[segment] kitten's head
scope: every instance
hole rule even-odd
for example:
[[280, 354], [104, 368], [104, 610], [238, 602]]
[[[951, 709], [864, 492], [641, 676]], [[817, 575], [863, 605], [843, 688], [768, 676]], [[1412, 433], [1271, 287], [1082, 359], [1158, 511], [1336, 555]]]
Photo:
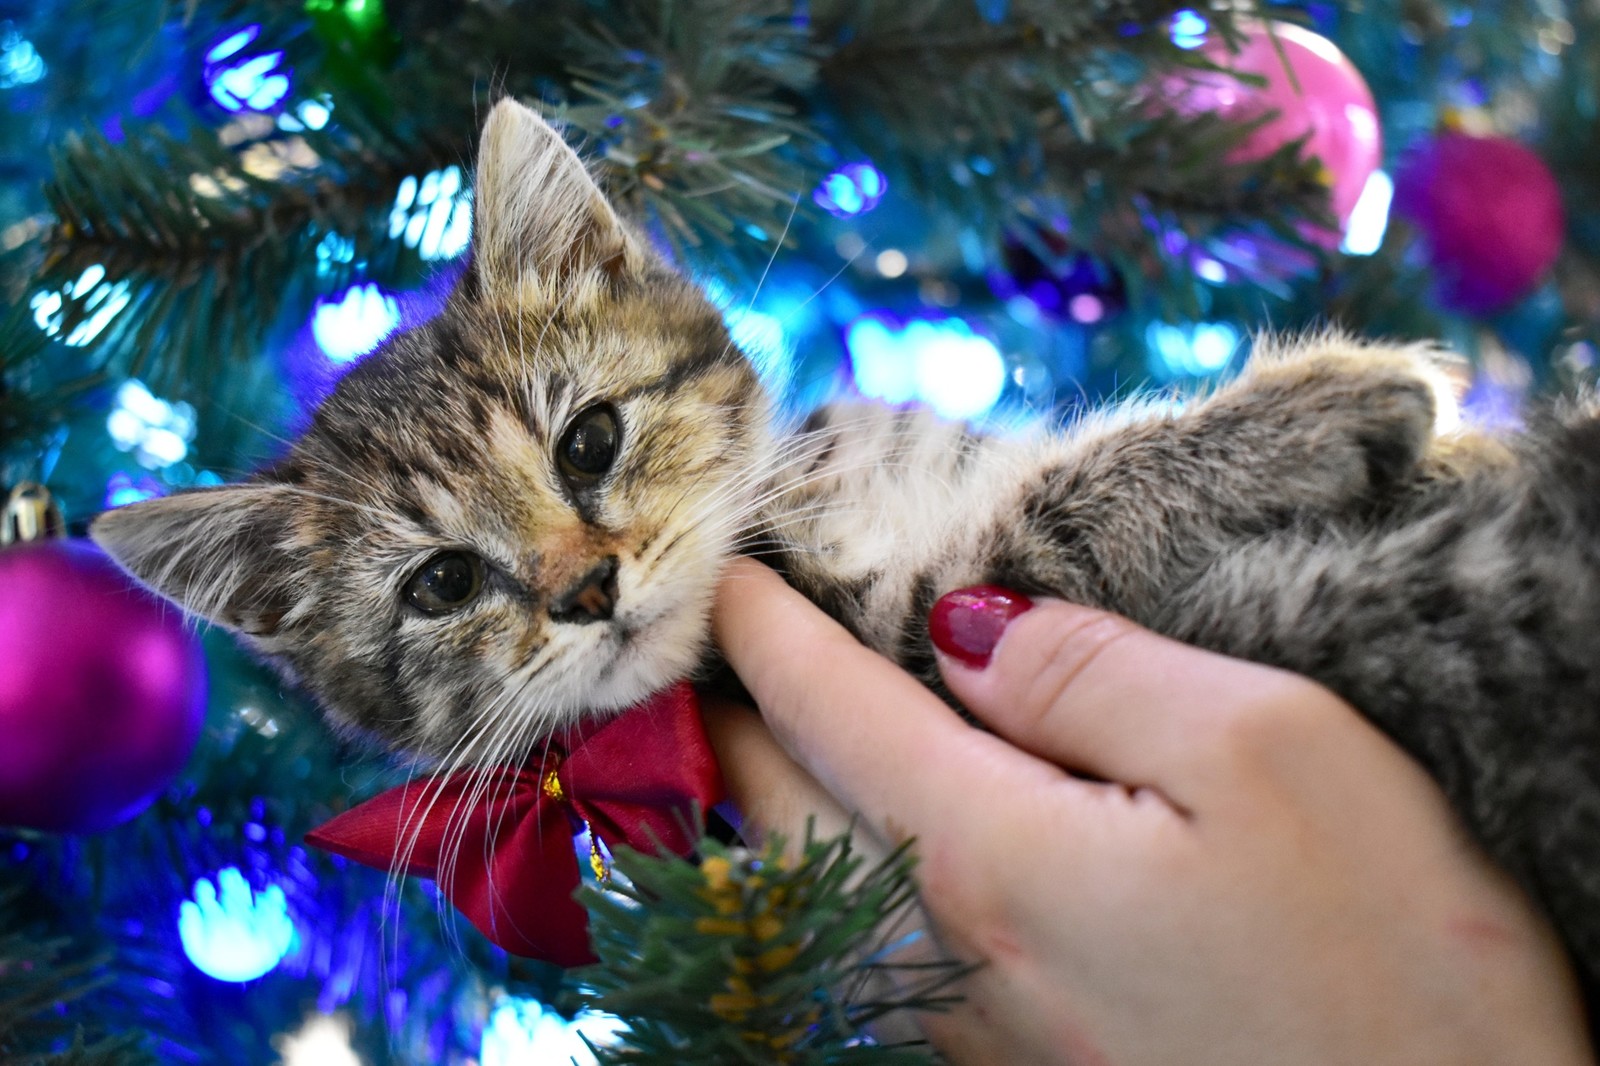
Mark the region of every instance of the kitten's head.
[[710, 596], [767, 463], [766, 402], [755, 377], [711, 305], [620, 220], [562, 138], [527, 108], [504, 100], [489, 115], [478, 156], [472, 266], [438, 319], [394, 337], [344, 378], [282, 462], [242, 484], [179, 494], [110, 511], [94, 521], [91, 536], [134, 576], [194, 614], [243, 635], [317, 696], [335, 718], [401, 747], [448, 759], [504, 759], [587, 712], [623, 707], [692, 672], [706, 646]]

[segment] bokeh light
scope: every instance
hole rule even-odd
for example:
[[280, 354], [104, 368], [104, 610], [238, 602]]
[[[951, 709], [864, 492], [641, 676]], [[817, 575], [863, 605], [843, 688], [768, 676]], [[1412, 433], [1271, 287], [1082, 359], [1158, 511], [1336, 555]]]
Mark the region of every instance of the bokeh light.
[[212, 99], [227, 111], [268, 111], [280, 104], [290, 91], [289, 71], [281, 67], [285, 54], [279, 49], [253, 54], [246, 49], [260, 37], [261, 26], [253, 24], [228, 34], [207, 50], [204, 59], [203, 78]]
[[470, 190], [464, 186], [462, 170], [454, 165], [428, 173], [420, 179], [409, 175], [401, 181], [390, 213], [389, 236], [416, 250], [423, 260], [450, 259], [460, 254], [469, 244], [471, 232], [471, 209]]
[[1152, 372], [1164, 379], [1207, 376], [1220, 372], [1228, 366], [1239, 347], [1240, 332], [1229, 323], [1205, 322], [1183, 326], [1154, 321], [1146, 330]]
[[879, 312], [860, 316], [847, 327], [845, 336], [857, 389], [864, 395], [897, 404], [920, 399], [944, 417], [956, 419], [974, 418], [988, 412], [999, 399], [1006, 380], [1005, 361], [992, 341], [974, 332], [969, 324], [958, 318], [914, 319], [902, 325]]
[[198, 969], [219, 981], [242, 982], [257, 979], [275, 968], [293, 944], [295, 932], [282, 888], [271, 884], [258, 893], [252, 890], [237, 867], [226, 867], [218, 873], [215, 884], [204, 877], [195, 881], [192, 898], [180, 904], [179, 933], [184, 952]]
[[317, 301], [312, 315], [312, 331], [317, 344], [328, 359], [336, 363], [349, 363], [370, 352], [398, 327], [400, 319], [398, 305], [394, 297], [382, 291], [375, 283], [352, 286], [336, 297]]
[[159, 469], [183, 461], [196, 431], [196, 414], [192, 406], [182, 401], [174, 403], [155, 397], [144, 384], [136, 379], [130, 379], [117, 389], [112, 409], [107, 418], [107, 431], [118, 450], [133, 452], [137, 461], [148, 469]]
[[531, 999], [504, 995], [496, 1004], [483, 1031], [479, 1060], [480, 1066], [530, 1066], [538, 1063], [592, 1065], [597, 1061], [583, 1037], [599, 1045], [612, 1042], [624, 1024], [613, 1016], [585, 1011], [569, 1020]]
[[887, 180], [881, 172], [869, 162], [858, 162], [845, 165], [827, 176], [813, 193], [814, 202], [835, 217], [846, 218], [858, 216], [874, 209], [888, 190]]

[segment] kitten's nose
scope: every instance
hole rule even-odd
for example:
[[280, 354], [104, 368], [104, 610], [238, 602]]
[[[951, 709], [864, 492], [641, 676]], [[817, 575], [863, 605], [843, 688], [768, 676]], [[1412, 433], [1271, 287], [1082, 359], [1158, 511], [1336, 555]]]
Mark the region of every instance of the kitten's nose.
[[584, 624], [608, 620], [612, 618], [617, 592], [616, 576], [618, 563], [616, 556], [610, 556], [591, 569], [568, 589], [550, 603], [549, 615], [556, 622]]

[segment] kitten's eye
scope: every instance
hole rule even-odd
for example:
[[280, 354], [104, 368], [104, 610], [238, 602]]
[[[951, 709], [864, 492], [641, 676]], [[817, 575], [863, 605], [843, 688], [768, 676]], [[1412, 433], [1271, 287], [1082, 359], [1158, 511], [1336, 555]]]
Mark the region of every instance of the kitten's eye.
[[469, 552], [451, 551], [437, 554], [422, 565], [406, 584], [404, 594], [406, 601], [425, 614], [436, 615], [459, 609], [473, 600], [482, 589], [484, 574], [483, 561], [477, 556]]
[[579, 413], [568, 427], [559, 443], [557, 451], [558, 464], [564, 477], [577, 487], [585, 486], [597, 480], [611, 468], [619, 448], [620, 434], [615, 411], [609, 404], [596, 404]]

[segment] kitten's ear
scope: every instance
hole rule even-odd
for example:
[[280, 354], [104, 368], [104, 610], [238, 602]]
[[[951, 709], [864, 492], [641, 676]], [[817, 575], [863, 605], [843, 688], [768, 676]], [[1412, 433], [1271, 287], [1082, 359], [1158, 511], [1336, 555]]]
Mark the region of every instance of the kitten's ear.
[[513, 296], [531, 282], [547, 295], [558, 293], [587, 274], [598, 272], [616, 277], [642, 269], [644, 252], [614, 211], [577, 156], [557, 131], [530, 109], [507, 97], [492, 108], [481, 137], [475, 182], [473, 268], [485, 294]]
[[192, 613], [216, 624], [260, 639], [272, 636], [293, 603], [293, 576], [297, 570], [284, 546], [294, 505], [292, 490], [278, 485], [240, 485], [198, 490], [132, 504], [103, 513], [90, 524], [90, 538], [138, 581]]

